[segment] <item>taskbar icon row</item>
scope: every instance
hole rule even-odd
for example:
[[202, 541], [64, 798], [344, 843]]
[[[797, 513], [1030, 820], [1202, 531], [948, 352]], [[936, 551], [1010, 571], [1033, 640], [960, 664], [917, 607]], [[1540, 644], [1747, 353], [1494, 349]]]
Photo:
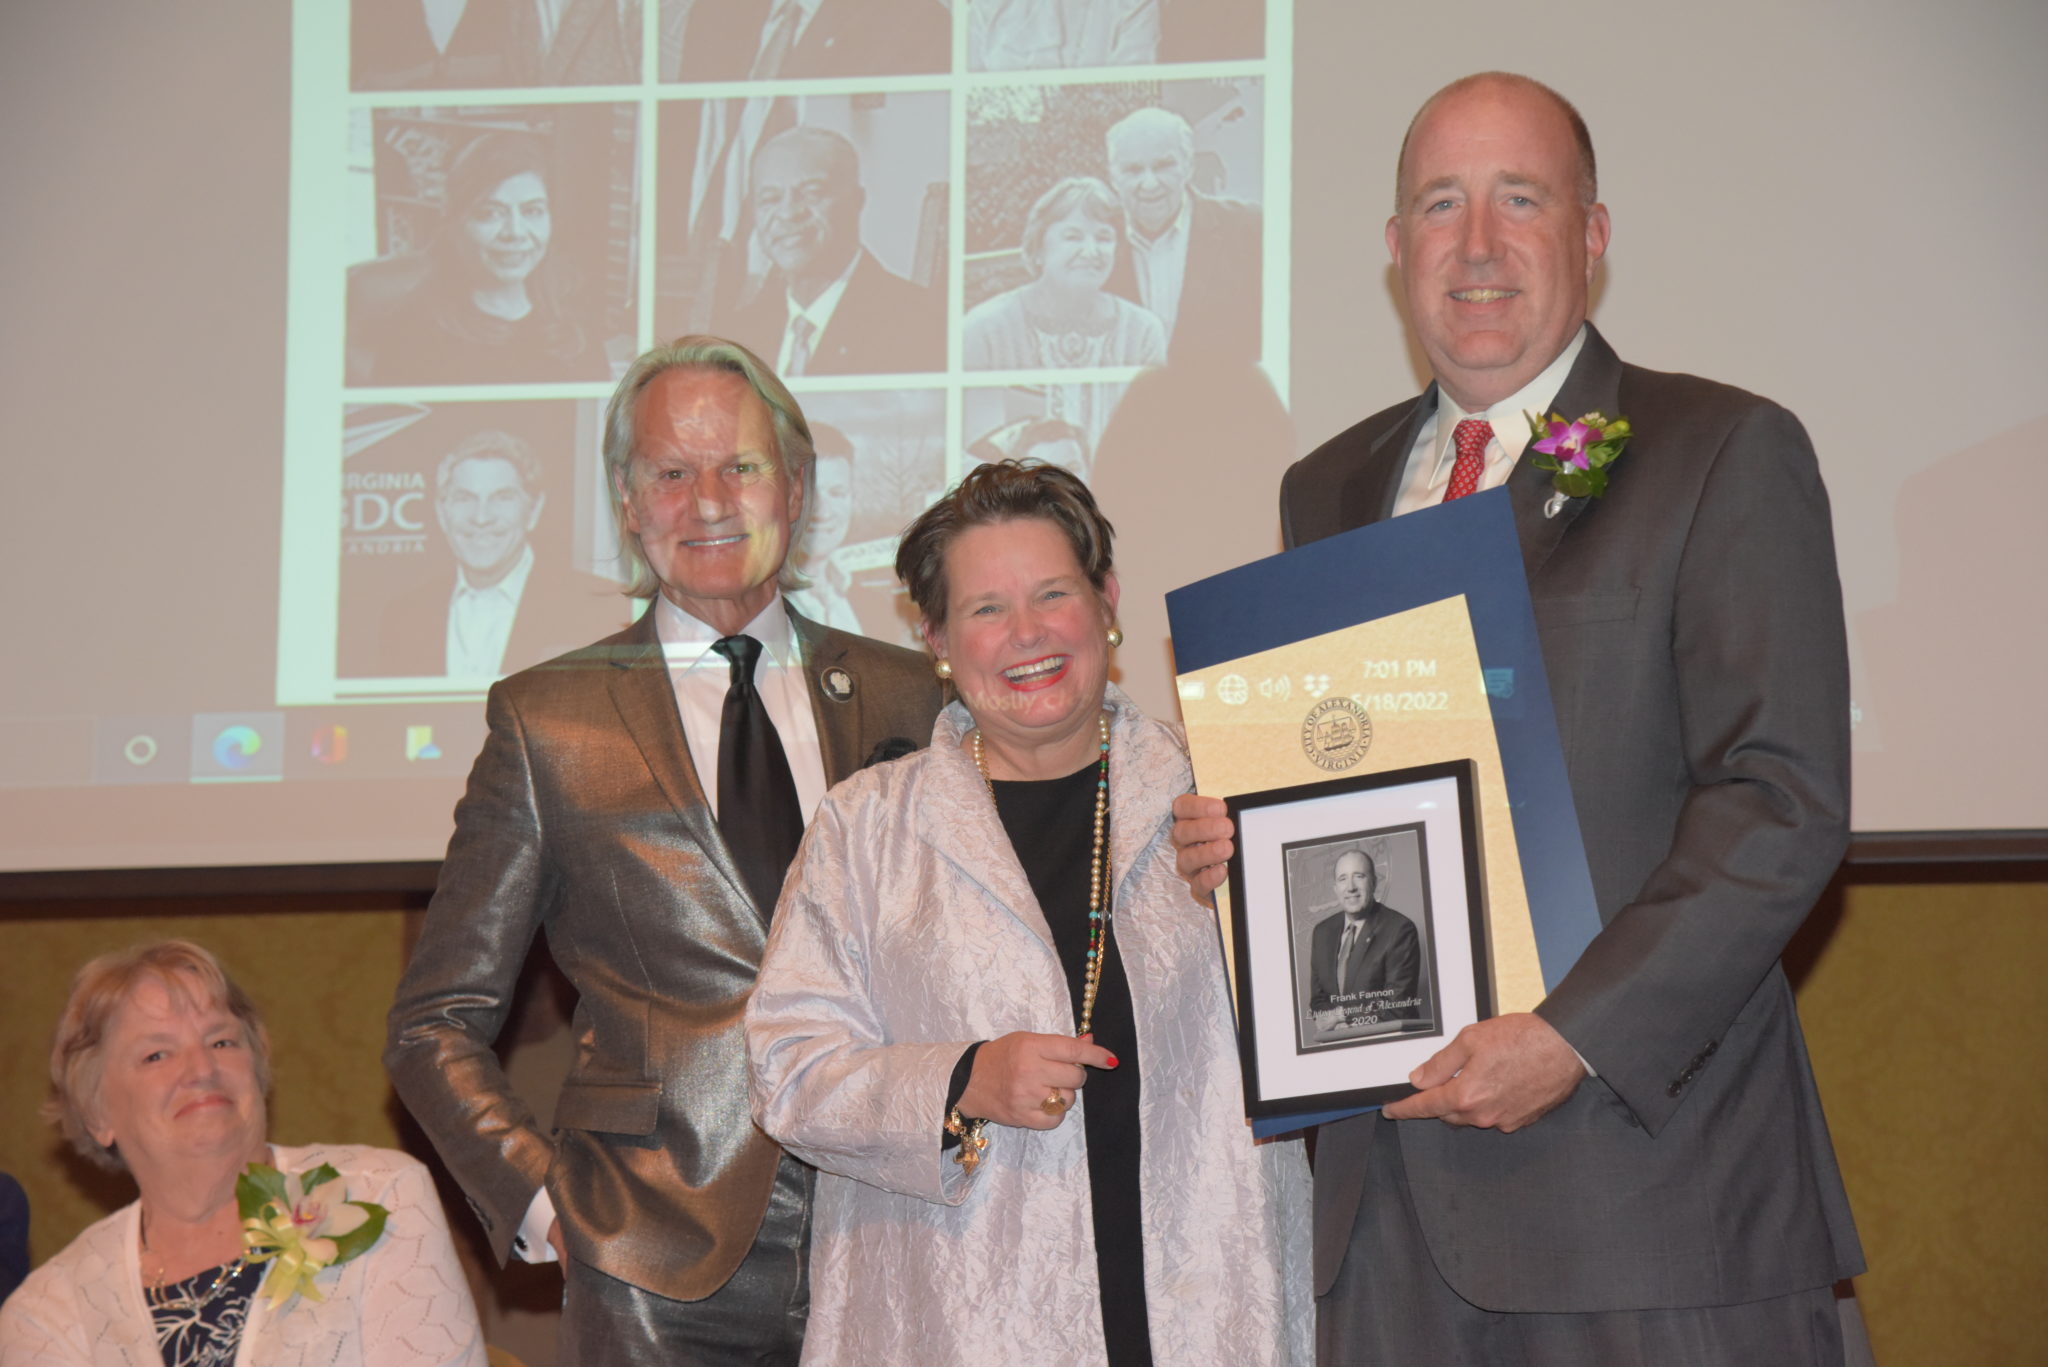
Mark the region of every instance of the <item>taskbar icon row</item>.
[[429, 777], [466, 770], [482, 742], [485, 728], [480, 708], [472, 703], [402, 709], [385, 706], [342, 709], [107, 716], [96, 721], [92, 781], [96, 784], [177, 783], [228, 783]]

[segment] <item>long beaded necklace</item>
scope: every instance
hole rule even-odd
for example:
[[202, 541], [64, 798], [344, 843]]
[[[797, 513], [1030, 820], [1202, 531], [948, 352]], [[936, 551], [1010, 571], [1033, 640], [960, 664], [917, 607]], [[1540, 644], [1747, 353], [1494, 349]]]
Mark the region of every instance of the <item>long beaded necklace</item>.
[[[1088, 1035], [1092, 1029], [1092, 1013], [1100, 983], [1105, 939], [1110, 910], [1108, 895], [1110, 880], [1105, 853], [1107, 825], [1110, 725], [1106, 716], [1098, 715], [1100, 762], [1099, 760], [1094, 811], [1088, 933], [1082, 1008], [1076, 1037]], [[972, 757], [994, 804], [995, 792], [985, 757], [982, 731], [976, 727], [971, 736]]]

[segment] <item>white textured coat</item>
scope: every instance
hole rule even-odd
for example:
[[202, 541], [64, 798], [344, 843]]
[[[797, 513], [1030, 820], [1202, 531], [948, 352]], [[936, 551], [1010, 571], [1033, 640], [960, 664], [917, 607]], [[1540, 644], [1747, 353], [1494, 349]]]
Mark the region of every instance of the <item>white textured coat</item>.
[[[938, 719], [931, 749], [861, 772], [830, 791], [816, 815], [782, 896], [747, 1022], [754, 1114], [767, 1132], [819, 1169], [805, 1363], [1080, 1364], [1104, 1360], [1082, 1108], [1050, 1132], [991, 1126], [989, 1147], [971, 1179], [939, 1145], [950, 1072], [966, 1045], [1015, 1031], [1072, 1033], [1074, 1012], [1046, 922], [961, 738], [973, 724], [957, 702]], [[1147, 1308], [1154, 1356], [1161, 1364], [1284, 1364], [1310, 1361], [1313, 1309], [1308, 1287], [1308, 1173], [1298, 1142], [1254, 1144], [1246, 1120], [1216, 923], [1176, 875], [1168, 836], [1171, 798], [1190, 788], [1191, 770], [1175, 736], [1112, 689], [1111, 815], [1115, 942], [1130, 981], [1143, 1077], [1140, 1112]]]
[[[383, 1204], [390, 1211], [386, 1230], [369, 1252], [316, 1277], [324, 1302], [297, 1296], [275, 1311], [260, 1292], [254, 1297], [234, 1363], [242, 1367], [485, 1367], [486, 1350], [467, 1283], [455, 1257], [441, 1206], [426, 1168], [401, 1152], [361, 1146], [273, 1147], [273, 1160], [282, 1172], [297, 1173], [328, 1162], [342, 1175], [350, 1198]], [[163, 1362], [142, 1291], [138, 1233], [139, 1203], [132, 1203], [92, 1225], [29, 1277], [0, 1310], [0, 1360], [8, 1367], [52, 1367], [56, 1364], [161, 1367]]]

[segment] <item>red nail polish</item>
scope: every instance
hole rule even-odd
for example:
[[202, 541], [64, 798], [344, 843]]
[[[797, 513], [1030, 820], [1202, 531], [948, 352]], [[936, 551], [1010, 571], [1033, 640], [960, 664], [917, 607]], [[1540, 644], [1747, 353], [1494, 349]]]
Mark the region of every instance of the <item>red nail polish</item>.
[[1109, 1056], [1106, 1066], [1111, 1069], [1117, 1068], [1118, 1064], [1117, 1058], [1113, 1054]]

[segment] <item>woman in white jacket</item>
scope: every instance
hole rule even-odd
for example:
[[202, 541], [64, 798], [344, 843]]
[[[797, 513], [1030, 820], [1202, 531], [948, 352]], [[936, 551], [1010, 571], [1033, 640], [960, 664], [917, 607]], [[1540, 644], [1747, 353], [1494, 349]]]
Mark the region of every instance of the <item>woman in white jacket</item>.
[[[135, 1176], [140, 1199], [88, 1228], [25, 1281], [0, 1309], [0, 1362], [7, 1367], [101, 1364], [135, 1367], [312, 1367], [482, 1367], [487, 1359], [476, 1313], [427, 1170], [403, 1153], [361, 1146], [271, 1146], [267, 1134], [268, 1039], [255, 1007], [206, 949], [186, 941], [167, 941], [97, 958], [80, 971], [59, 1025], [51, 1059], [52, 1095], [44, 1110], [88, 1159]], [[338, 1174], [346, 1201], [372, 1203], [388, 1212], [382, 1232], [368, 1249], [313, 1274], [310, 1288], [276, 1304], [259, 1288], [273, 1264], [250, 1258], [234, 1189], [251, 1162], [296, 1176], [328, 1165]], [[311, 1197], [298, 1210], [310, 1219]]]
[[1245, 1120], [1217, 930], [1174, 871], [1169, 804], [1192, 780], [1178, 737], [1106, 684], [1117, 590], [1110, 560], [1111, 529], [1081, 482], [1059, 467], [1007, 461], [978, 468], [910, 528], [896, 559], [942, 673], [959, 689], [926, 750], [864, 771], [827, 794], [785, 887], [747, 1020], [755, 1116], [769, 1133], [819, 1169], [806, 1363], [1305, 1364], [1313, 1325], [1307, 1273], [1307, 1171], [1297, 1142], [1255, 1144]]

